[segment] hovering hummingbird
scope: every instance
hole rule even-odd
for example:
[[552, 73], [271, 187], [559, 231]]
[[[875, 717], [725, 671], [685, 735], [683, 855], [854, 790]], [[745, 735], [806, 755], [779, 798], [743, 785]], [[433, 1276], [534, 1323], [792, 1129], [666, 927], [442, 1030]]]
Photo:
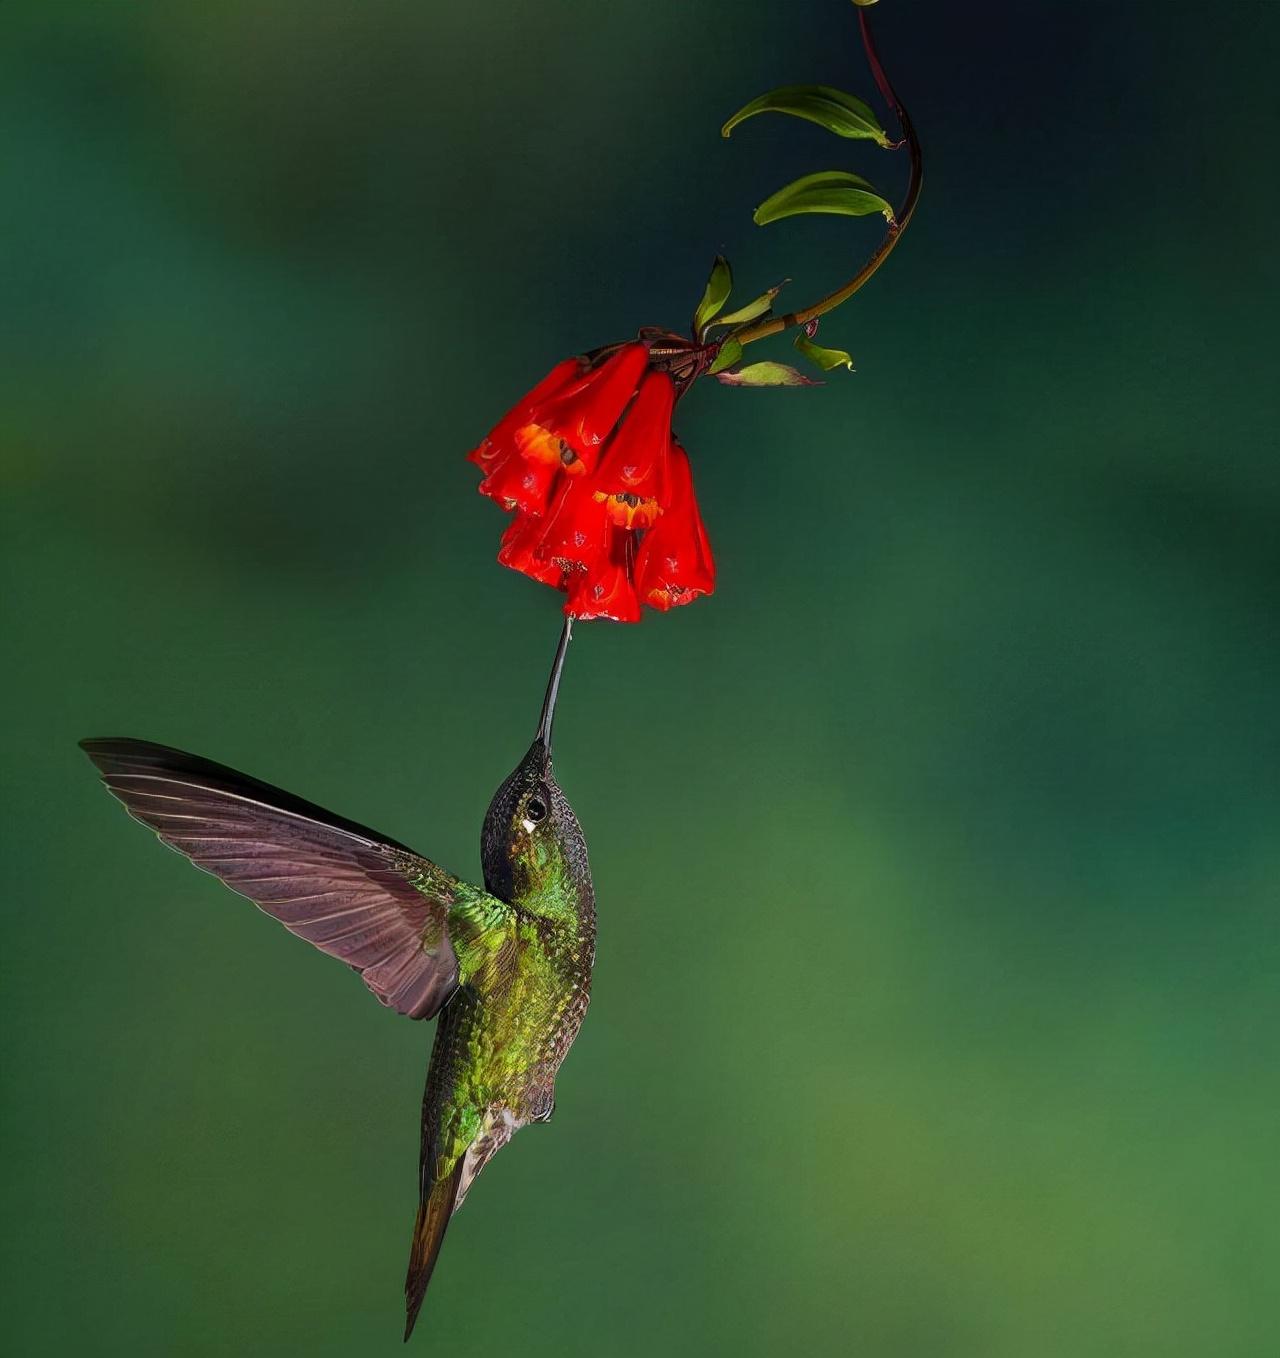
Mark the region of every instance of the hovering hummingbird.
[[415, 1020], [439, 1016], [422, 1107], [419, 1203], [406, 1282], [406, 1341], [414, 1326], [449, 1222], [481, 1169], [518, 1129], [552, 1116], [556, 1073], [576, 1036], [587, 1008], [595, 940], [594, 894], [583, 831], [552, 773], [552, 723], [572, 623], [565, 621], [533, 744], [492, 798], [481, 832], [484, 890], [463, 881], [405, 846], [260, 781], [201, 758], [145, 741], [116, 738], [80, 742], [110, 790], [132, 815], [169, 845], [246, 897], [294, 933], [353, 968], [381, 1003]]

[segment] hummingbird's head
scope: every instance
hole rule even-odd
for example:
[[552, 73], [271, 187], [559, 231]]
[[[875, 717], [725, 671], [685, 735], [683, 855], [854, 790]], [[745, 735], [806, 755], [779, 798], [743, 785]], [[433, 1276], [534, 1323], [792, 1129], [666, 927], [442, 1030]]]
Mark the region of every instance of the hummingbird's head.
[[590, 888], [585, 842], [576, 816], [552, 772], [552, 728], [561, 673], [571, 633], [571, 623], [566, 619], [549, 682], [536, 737], [525, 756], [497, 790], [486, 813], [482, 834], [482, 858], [486, 890], [503, 900], [559, 892], [567, 886], [584, 883]]

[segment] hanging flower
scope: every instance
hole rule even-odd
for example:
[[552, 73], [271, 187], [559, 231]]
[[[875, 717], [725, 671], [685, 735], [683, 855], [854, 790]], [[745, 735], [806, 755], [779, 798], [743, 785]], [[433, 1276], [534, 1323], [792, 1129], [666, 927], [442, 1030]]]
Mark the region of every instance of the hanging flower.
[[711, 593], [714, 589], [715, 569], [709, 543], [694, 493], [688, 457], [683, 448], [673, 443], [668, 464], [667, 509], [651, 532], [646, 534], [638, 551], [635, 564], [635, 579], [642, 601], [649, 606], [662, 611], [690, 602], [699, 595]]
[[901, 137], [891, 137], [867, 101], [829, 85], [791, 85], [774, 88], [743, 106], [721, 126], [723, 137], [762, 113], [800, 118], [846, 141], [871, 143], [889, 152], [906, 149], [910, 166], [905, 196], [897, 209], [862, 176], [842, 167], [806, 174], [769, 195], [752, 215], [759, 226], [806, 214], [884, 218], [884, 236], [853, 277], [806, 306], [775, 315], [774, 304], [784, 282], [730, 309], [734, 278], [727, 259], [717, 255], [687, 336], [647, 327], [635, 339], [559, 363], [491, 431], [468, 458], [484, 473], [479, 489], [513, 516], [498, 553], [500, 563], [566, 593], [565, 612], [572, 617], [637, 622], [645, 605], [663, 612], [715, 591], [715, 563], [696, 498], [687, 454], [674, 440], [670, 423], [678, 400], [703, 375], [733, 387], [804, 387], [818, 384], [795, 367], [775, 360], [744, 362], [746, 346], [793, 329], [795, 351], [823, 374], [855, 368], [850, 353], [814, 343], [821, 318], [852, 298], [888, 258], [914, 214], [922, 182], [922, 154], [909, 117], [889, 82], [872, 38], [866, 9], [877, 0], [855, 0], [863, 46], [877, 87], [899, 122]]
[[694, 495], [687, 455], [673, 442], [671, 421], [679, 390], [709, 365], [709, 357], [683, 358], [692, 347], [682, 339], [656, 356], [653, 336], [560, 363], [511, 410], [468, 457], [485, 473], [478, 489], [514, 516], [501, 541], [499, 562], [566, 593], [565, 613], [576, 618], [639, 622], [642, 602], [663, 611], [714, 590], [714, 563]]

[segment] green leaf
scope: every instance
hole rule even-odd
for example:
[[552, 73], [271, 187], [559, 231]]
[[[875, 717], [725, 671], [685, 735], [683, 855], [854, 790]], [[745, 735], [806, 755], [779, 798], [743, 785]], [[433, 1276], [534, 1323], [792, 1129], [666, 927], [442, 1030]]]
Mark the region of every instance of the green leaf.
[[822, 85], [794, 85], [777, 88], [751, 101], [731, 117], [721, 128], [722, 136], [727, 138], [738, 124], [759, 113], [772, 112], [788, 114], [809, 120], [842, 137], [873, 140], [883, 147], [889, 148], [893, 144], [871, 108], [865, 101], [838, 89]]
[[739, 360], [744, 352], [743, 347], [737, 340], [730, 338], [724, 341], [714, 361], [708, 370], [709, 374], [717, 374]]
[[794, 346], [800, 353], [824, 371], [830, 371], [842, 366], [854, 372], [854, 365], [850, 354], [844, 351], [825, 348], [815, 344], [802, 332], [795, 339]]
[[775, 298], [789, 280], [769, 289], [751, 302], [735, 311], [720, 316], [714, 321], [714, 326], [727, 326], [745, 323], [758, 318], [769, 311]]
[[892, 207], [862, 176], [842, 171], [826, 171], [801, 177], [772, 195], [755, 210], [754, 219], [757, 225], [764, 225], [788, 216], [809, 213], [824, 213], [859, 216], [881, 213], [892, 226], [894, 220]]
[[853, 2], [856, 6], [863, 7], [867, 7], [875, 4], [878, 0], [853, 0]]
[[730, 295], [732, 284], [732, 275], [730, 266], [727, 260], [720, 256], [716, 257], [701, 300], [694, 314], [694, 331], [698, 335], [720, 311]]
[[765, 361], [748, 365], [734, 371], [722, 371], [717, 373], [717, 380], [728, 385], [755, 387], [786, 386], [806, 386], [819, 385], [791, 366], [773, 361]]

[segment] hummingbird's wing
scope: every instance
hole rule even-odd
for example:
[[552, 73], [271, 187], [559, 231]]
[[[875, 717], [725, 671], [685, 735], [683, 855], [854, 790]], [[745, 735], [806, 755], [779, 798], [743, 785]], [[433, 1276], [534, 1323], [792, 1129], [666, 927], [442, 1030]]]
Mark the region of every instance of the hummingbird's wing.
[[382, 1003], [414, 1019], [434, 1016], [460, 983], [500, 966], [510, 951], [515, 916], [511, 906], [458, 879], [401, 844], [264, 783], [211, 761], [149, 742], [130, 739], [93, 739], [80, 742], [108, 787], [133, 817], [154, 831], [161, 840], [253, 902], [295, 934], [351, 966]]

